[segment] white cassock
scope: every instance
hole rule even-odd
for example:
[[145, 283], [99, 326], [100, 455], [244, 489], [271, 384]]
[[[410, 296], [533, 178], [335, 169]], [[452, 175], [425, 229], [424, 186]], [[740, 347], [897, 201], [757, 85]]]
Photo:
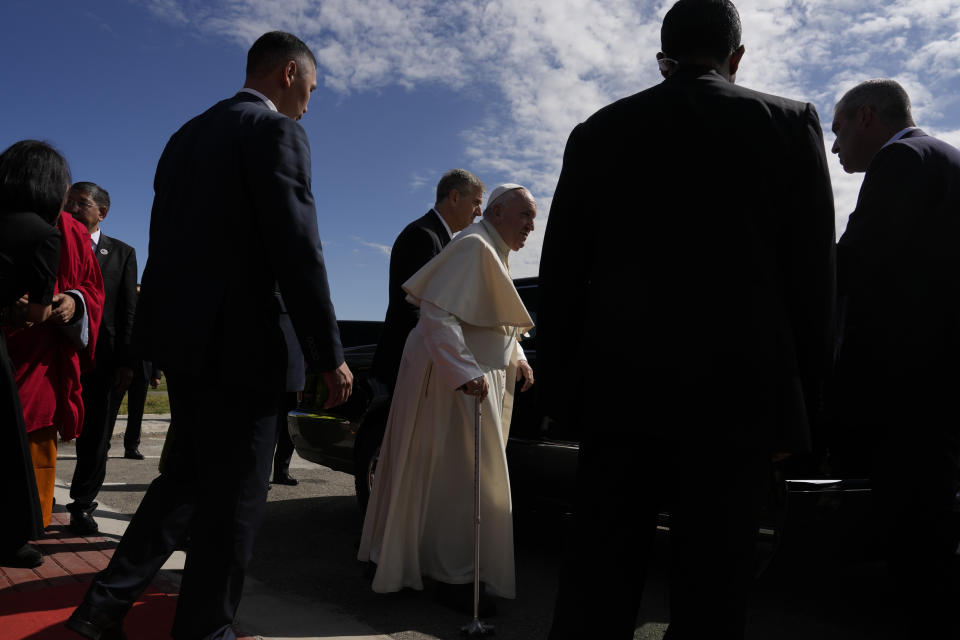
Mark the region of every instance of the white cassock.
[[490, 388], [482, 406], [480, 576], [489, 592], [508, 599], [516, 596], [510, 486], [505, 453], [518, 362], [522, 353], [516, 335], [534, 326], [509, 276], [507, 256], [510, 250], [494, 227], [483, 220], [469, 227], [403, 285], [409, 300], [420, 307], [420, 321], [407, 338], [362, 534], [358, 559], [378, 564], [372, 587], [377, 592], [394, 592], [406, 587], [422, 590], [422, 575], [450, 584], [465, 584], [473, 581], [473, 498], [475, 399], [456, 388], [483, 374]]

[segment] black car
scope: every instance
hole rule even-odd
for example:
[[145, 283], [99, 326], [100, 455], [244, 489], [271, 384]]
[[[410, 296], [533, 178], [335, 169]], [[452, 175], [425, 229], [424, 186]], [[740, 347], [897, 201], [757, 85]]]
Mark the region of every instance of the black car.
[[[388, 389], [372, 377], [371, 366], [382, 322], [340, 322], [346, 360], [354, 376], [354, 392], [347, 403], [328, 411], [322, 409], [325, 390], [321, 376], [308, 372], [306, 387], [295, 410], [288, 414], [290, 434], [299, 455], [306, 459], [355, 476], [358, 501], [365, 508], [389, 411], [390, 398]], [[515, 500], [522, 501], [526, 496], [561, 506], [567, 506], [572, 495], [578, 448], [576, 440], [551, 430], [546, 422], [538, 416], [534, 391], [519, 393], [519, 386], [515, 398], [508, 453], [511, 474], [522, 481], [511, 480]], [[537, 282], [535, 277], [514, 280], [517, 290], [535, 321]], [[536, 370], [536, 328], [520, 338], [528, 363]]]

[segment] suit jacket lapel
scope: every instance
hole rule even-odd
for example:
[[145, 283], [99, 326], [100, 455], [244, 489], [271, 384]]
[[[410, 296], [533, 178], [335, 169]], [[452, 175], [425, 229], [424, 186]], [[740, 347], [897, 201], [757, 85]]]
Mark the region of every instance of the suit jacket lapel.
[[431, 210], [425, 215], [426, 221], [426, 226], [436, 233], [442, 247], [446, 246], [450, 242], [451, 238], [446, 229], [438, 214]]
[[104, 264], [111, 252], [113, 248], [111, 239], [101, 232], [100, 238], [95, 250], [97, 260], [102, 270]]

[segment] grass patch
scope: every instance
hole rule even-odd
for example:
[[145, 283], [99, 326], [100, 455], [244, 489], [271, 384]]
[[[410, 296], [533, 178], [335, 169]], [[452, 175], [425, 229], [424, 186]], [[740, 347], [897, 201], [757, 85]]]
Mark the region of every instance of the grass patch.
[[[145, 405], [144, 414], [166, 414], [170, 413], [170, 407], [166, 385], [166, 378], [162, 376], [157, 389], [148, 386], [147, 395]], [[127, 408], [128, 402], [128, 394], [124, 394], [118, 414], [126, 416], [128, 412]]]

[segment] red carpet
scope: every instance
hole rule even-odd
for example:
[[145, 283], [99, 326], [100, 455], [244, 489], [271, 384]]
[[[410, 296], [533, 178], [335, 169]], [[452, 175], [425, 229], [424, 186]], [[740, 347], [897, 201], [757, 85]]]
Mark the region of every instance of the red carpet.
[[[77, 640], [81, 637], [65, 628], [64, 623], [83, 596], [89, 584], [85, 583], [70, 583], [29, 591], [15, 591], [11, 589], [0, 590], [0, 640]], [[176, 603], [176, 595], [162, 593], [151, 587], [144, 594], [125, 619], [124, 629], [131, 640], [169, 640]]]

